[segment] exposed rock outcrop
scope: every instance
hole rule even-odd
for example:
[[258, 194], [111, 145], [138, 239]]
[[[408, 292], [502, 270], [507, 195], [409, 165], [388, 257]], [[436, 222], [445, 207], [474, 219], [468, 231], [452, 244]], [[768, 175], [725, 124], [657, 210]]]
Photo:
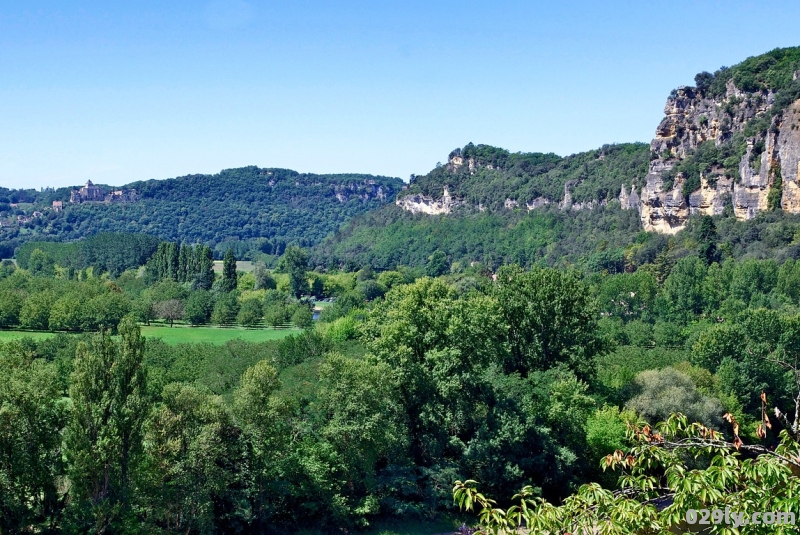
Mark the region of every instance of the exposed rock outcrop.
[[[793, 102], [800, 94], [797, 49], [777, 49], [738, 65], [698, 79], [701, 88], [681, 87], [671, 93], [664, 108], [664, 115], [650, 144], [649, 165], [645, 160], [645, 147], [630, 161], [637, 163], [634, 171], [628, 170], [612, 188], [620, 187], [617, 199], [622, 210], [638, 210], [643, 229], [672, 235], [684, 228], [690, 216], [731, 214], [740, 219], [751, 219], [764, 210], [782, 209], [787, 212], [800, 213], [800, 100]], [[558, 156], [535, 153], [512, 153], [485, 145], [470, 145], [450, 152], [445, 170], [454, 177], [446, 179], [459, 198], [453, 200], [445, 187], [441, 200], [417, 193], [398, 199], [396, 204], [414, 213], [447, 214], [470, 199], [470, 209], [516, 210], [524, 205], [529, 211], [553, 203], [566, 212], [606, 205], [615, 193], [608, 193], [608, 177], [620, 175], [597, 172], [596, 162], [616, 157], [613, 150], [607, 153], [606, 146], [588, 162], [584, 156], [582, 172], [560, 173]], [[429, 182], [417, 190], [429, 195], [441, 186]], [[437, 171], [435, 177], [438, 181], [443, 173]]]
[[439, 199], [435, 199], [419, 194], [410, 195], [396, 199], [396, 205], [412, 213], [422, 213], [432, 215], [450, 214], [454, 208], [463, 204], [462, 202], [453, 199], [448, 190], [446, 185], [443, 190], [443, 196]]
[[640, 197], [637, 193], [634, 185], [631, 184], [630, 193], [628, 193], [624, 184], [623, 183], [618, 199], [623, 210], [635, 209], [640, 210], [641, 206], [640, 201]]
[[696, 151], [701, 143], [712, 140], [716, 148], [735, 139], [735, 135], [744, 131], [749, 122], [769, 115], [775, 103], [775, 95], [772, 91], [743, 92], [728, 80], [725, 95], [716, 98], [708, 97], [692, 88], [682, 87], [673, 92], [665, 107], [665, 117], [656, 129], [656, 136], [651, 143], [651, 162], [641, 200], [641, 220], [645, 230], [673, 234], [684, 228], [690, 214], [719, 215], [730, 205], [738, 219], [750, 219], [768, 208], [769, 194], [779, 173], [782, 177], [781, 208], [791, 212], [800, 212], [800, 187], [798, 183], [798, 166], [800, 162], [800, 131], [797, 126], [800, 115], [800, 101], [773, 116], [768, 130], [746, 139], [746, 150], [738, 164], [738, 169], [728, 169], [718, 166], [700, 175], [700, 188], [687, 193], [684, 188], [686, 177], [678, 173], [669, 187], [664, 187], [673, 168]]
[[[365, 202], [375, 199], [385, 202], [388, 197], [387, 191], [385, 191], [384, 187], [378, 184], [373, 179], [366, 179], [360, 182], [354, 182], [333, 186], [335, 196], [340, 203], [345, 203], [354, 198], [358, 199]], [[268, 183], [272, 188], [276, 181], [272, 180]], [[301, 185], [297, 181], [296, 185]]]

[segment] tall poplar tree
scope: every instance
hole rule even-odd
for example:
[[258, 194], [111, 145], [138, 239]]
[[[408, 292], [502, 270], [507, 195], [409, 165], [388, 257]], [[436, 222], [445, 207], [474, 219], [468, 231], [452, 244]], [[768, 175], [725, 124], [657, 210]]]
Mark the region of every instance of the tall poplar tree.
[[198, 289], [211, 290], [215, 279], [215, 274], [213, 270], [213, 252], [209, 246], [198, 245], [194, 251], [194, 274], [193, 285], [194, 289]]
[[229, 248], [224, 257], [223, 263], [223, 267], [222, 290], [226, 292], [230, 292], [236, 289], [237, 285], [236, 259], [232, 250]]
[[146, 371], [143, 364], [144, 341], [134, 320], [127, 318], [119, 326], [120, 338], [118, 342], [103, 331], [88, 344], [82, 343], [78, 346], [69, 392], [72, 403], [65, 439], [72, 512], [70, 516], [76, 530], [85, 533], [118, 533], [129, 512], [129, 491], [132, 468], [142, 445], [142, 426], [150, 406], [146, 393]]
[[308, 267], [308, 258], [305, 252], [300, 247], [294, 246], [287, 247], [280, 263], [281, 268], [289, 274], [290, 289], [292, 294], [298, 298], [309, 292], [309, 286], [306, 274]]

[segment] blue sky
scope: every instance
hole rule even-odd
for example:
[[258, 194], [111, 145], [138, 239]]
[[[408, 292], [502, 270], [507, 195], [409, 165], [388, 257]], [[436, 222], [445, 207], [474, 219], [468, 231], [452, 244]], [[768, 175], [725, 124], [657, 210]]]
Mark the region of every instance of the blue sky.
[[7, 187], [66, 186], [92, 181], [116, 185], [142, 179], [163, 178], [248, 165], [289, 168], [305, 172], [360, 172], [403, 177], [427, 172], [451, 150], [468, 142], [493, 144], [514, 151], [543, 151], [566, 155], [614, 142], [649, 141], [662, 116], [664, 102], [672, 87], [692, 83], [695, 73], [733, 64], [776, 47], [800, 45], [795, 26], [800, 18], [800, 3], [704, 2], [450, 1], [352, 2], [216, 0], [212, 1], [58, 2], [0, 0], [0, 185]]

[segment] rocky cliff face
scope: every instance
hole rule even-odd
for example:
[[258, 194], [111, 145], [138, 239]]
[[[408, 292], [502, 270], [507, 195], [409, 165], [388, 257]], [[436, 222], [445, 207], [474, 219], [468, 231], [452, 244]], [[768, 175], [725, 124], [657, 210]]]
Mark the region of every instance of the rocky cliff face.
[[[485, 145], [471, 145], [451, 152], [447, 165], [426, 176], [423, 184], [396, 202], [405, 209], [417, 213], [446, 214], [459, 204], [467, 208], [503, 210], [534, 209], [553, 203], [563, 210], [593, 209], [617, 198], [622, 209], [639, 211], [643, 229], [672, 235], [685, 227], [690, 216], [730, 214], [740, 219], [751, 219], [762, 211], [779, 209], [798, 214], [800, 208], [800, 47], [772, 50], [712, 74], [700, 73], [696, 78], [697, 87], [681, 87], [673, 91], [666, 103], [663, 118], [648, 149], [646, 145], [612, 146], [562, 158], [538, 153], [513, 153]], [[451, 186], [452, 198], [445, 187], [442, 198], [435, 198], [444, 184]]]
[[[782, 188], [773, 194], [783, 209], [792, 212], [800, 212], [800, 187], [798, 183], [798, 162], [800, 158], [799, 101], [780, 113], [774, 114], [775, 95], [772, 91], [743, 92], [729, 80], [724, 95], [714, 98], [706, 96], [693, 88], [679, 88], [670, 96], [665, 107], [665, 117], [659, 125], [651, 145], [651, 163], [641, 195], [641, 220], [645, 230], [673, 234], [682, 229], [691, 214], [719, 215], [730, 205], [737, 219], [749, 219], [769, 208], [770, 190]], [[685, 172], [672, 172], [680, 163], [696, 154], [702, 143], [712, 142], [715, 147], [726, 147], [734, 156], [729, 157], [724, 165], [715, 165], [700, 171], [700, 187], [688, 192]], [[748, 132], [747, 125], [754, 121], [761, 121], [767, 131]]]
[[447, 185], [443, 189], [443, 194], [441, 198], [436, 199], [419, 194], [414, 194], [396, 199], [396, 205], [412, 213], [421, 213], [429, 215], [435, 215], [448, 214], [452, 213], [453, 209], [463, 204], [453, 199], [448, 190]]

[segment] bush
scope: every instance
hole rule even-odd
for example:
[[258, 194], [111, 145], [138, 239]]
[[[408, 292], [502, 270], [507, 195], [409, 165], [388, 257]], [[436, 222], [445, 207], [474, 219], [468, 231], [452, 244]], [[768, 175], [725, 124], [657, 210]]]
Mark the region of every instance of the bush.
[[343, 342], [355, 339], [358, 334], [357, 324], [354, 318], [350, 316], [345, 316], [335, 320], [331, 323], [329, 325], [326, 332], [329, 338], [335, 342]]
[[278, 327], [288, 322], [290, 318], [289, 308], [284, 303], [274, 303], [269, 306], [264, 308], [263, 315], [265, 323], [273, 327]]
[[213, 312], [214, 306], [213, 298], [210, 292], [201, 289], [195, 291], [191, 294], [186, 302], [185, 309], [185, 318], [193, 325], [199, 325], [206, 324], [209, 320]]
[[305, 329], [311, 326], [313, 321], [313, 315], [312, 311], [308, 306], [302, 305], [297, 305], [295, 309], [291, 316], [291, 321], [296, 327]]
[[244, 326], [253, 327], [260, 323], [262, 318], [263, 312], [261, 302], [259, 299], [251, 298], [243, 301], [239, 312], [237, 316], [237, 322]]
[[228, 293], [222, 293], [218, 294], [211, 317], [212, 322], [219, 325], [230, 325], [235, 323], [239, 310], [238, 296], [235, 291]]
[[184, 312], [184, 302], [179, 299], [171, 299], [159, 302], [154, 305], [157, 316], [166, 321], [172, 326], [176, 320], [183, 318]]
[[701, 395], [691, 377], [670, 367], [662, 370], [650, 370], [640, 373], [633, 382], [634, 391], [636, 395], [627, 402], [626, 407], [635, 411], [651, 423], [664, 421], [673, 413], [680, 412], [684, 414], [692, 421], [719, 428], [722, 423], [721, 416], [724, 411], [722, 406], [718, 399]]

